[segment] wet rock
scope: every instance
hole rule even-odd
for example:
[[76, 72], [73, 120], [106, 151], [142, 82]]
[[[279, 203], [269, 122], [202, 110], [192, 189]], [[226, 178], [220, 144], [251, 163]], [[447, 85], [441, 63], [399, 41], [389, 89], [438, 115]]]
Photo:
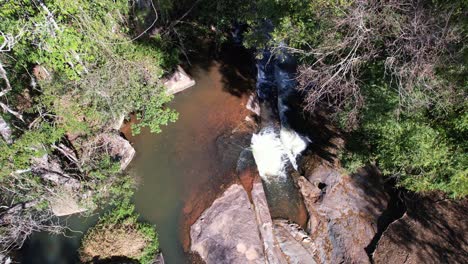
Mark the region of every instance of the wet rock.
[[240, 173], [250, 168], [256, 168], [255, 161], [251, 150], [249, 149], [242, 149], [242, 150], [239, 155], [239, 157], [237, 161], [236, 172], [239, 173]]
[[[216, 147], [217, 155], [219, 163], [225, 172], [231, 171], [239, 166], [239, 157], [241, 153], [248, 149], [249, 143], [251, 137], [250, 133], [242, 131], [236, 131], [233, 133], [227, 132], [219, 136], [216, 140]], [[244, 153], [242, 157], [248, 154]]]
[[274, 234], [277, 240], [282, 251], [286, 255], [288, 259], [288, 263], [293, 264], [300, 264], [305, 263], [312, 264], [317, 263], [315, 258], [316, 254], [311, 239], [305, 231], [301, 229], [298, 225], [282, 219], [276, 219], [273, 221], [274, 227]]
[[382, 180], [379, 173], [373, 169], [362, 170], [353, 175], [342, 175], [338, 169], [321, 163], [317, 168], [308, 174], [308, 179], [300, 176], [297, 181], [304, 199], [310, 217], [307, 230], [313, 243], [313, 248], [317, 249], [316, 253], [319, 263], [369, 263], [369, 258], [365, 250], [377, 232], [377, 225], [378, 219], [387, 206], [389, 197], [384, 190]]
[[190, 234], [192, 243], [191, 250], [197, 252], [207, 264], [216, 263], [231, 263], [235, 264], [254, 263], [265, 263], [265, 257], [263, 251], [263, 245], [257, 227], [255, 212], [250, 202], [246, 192], [240, 184], [234, 184], [225, 191], [223, 195], [214, 202], [200, 217], [191, 228]]
[[427, 263], [468, 263], [468, 224], [466, 217], [468, 214], [468, 200], [455, 201], [446, 199], [439, 200], [429, 197], [412, 197], [406, 200], [407, 211], [404, 216], [391, 224], [384, 232], [373, 255], [374, 263], [378, 264], [383, 263], [406, 263], [410, 264]]

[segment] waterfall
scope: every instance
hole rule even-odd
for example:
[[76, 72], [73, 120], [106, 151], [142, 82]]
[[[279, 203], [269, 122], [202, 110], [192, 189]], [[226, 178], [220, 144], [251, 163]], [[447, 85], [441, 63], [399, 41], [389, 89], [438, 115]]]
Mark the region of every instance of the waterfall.
[[269, 50], [265, 49], [260, 59], [257, 60], [257, 79], [256, 90], [261, 105], [262, 119], [261, 124], [262, 128], [259, 133], [253, 135], [251, 145], [253, 153], [260, 175], [265, 182], [284, 180], [287, 178], [287, 168], [291, 167], [297, 170], [297, 160], [311, 141], [306, 137], [301, 135], [292, 129], [289, 122], [289, 117], [291, 113], [289, 105], [293, 96], [297, 84], [295, 80], [296, 64], [295, 60], [285, 52], [273, 56]]

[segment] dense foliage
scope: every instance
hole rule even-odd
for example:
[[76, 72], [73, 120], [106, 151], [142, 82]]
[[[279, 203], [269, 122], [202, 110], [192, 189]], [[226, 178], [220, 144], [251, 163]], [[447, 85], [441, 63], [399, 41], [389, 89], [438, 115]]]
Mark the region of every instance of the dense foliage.
[[71, 1], [63, 0], [27, 0], [0, 2], [0, 104], [1, 108], [0, 169], [0, 203], [3, 209], [0, 215], [0, 253], [22, 244], [27, 235], [36, 230], [60, 231], [61, 225], [53, 225], [52, 204], [64, 197], [78, 208], [92, 209], [111, 198], [131, 195], [132, 179], [120, 172], [119, 157], [110, 155], [113, 142], [106, 142], [119, 126], [122, 119], [130, 113], [135, 113], [140, 120], [133, 132], [139, 132], [142, 127], [147, 127], [153, 132], [161, 132], [161, 126], [177, 120], [177, 113], [165, 105], [172, 99], [166, 93], [161, 80], [165, 69], [174, 63], [176, 55], [157, 33], [150, 32], [158, 18], [153, 9], [139, 9], [133, 1], [117, 0], [90, 1], [84, 0]]

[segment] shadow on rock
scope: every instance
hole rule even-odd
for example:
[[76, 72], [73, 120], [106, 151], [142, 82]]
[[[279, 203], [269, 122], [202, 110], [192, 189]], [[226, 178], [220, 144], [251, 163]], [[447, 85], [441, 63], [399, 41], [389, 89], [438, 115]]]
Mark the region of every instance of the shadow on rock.
[[468, 202], [466, 199], [457, 201], [446, 199], [438, 194], [433, 194], [429, 197], [422, 197], [418, 195], [413, 194], [405, 196], [405, 201], [407, 208], [406, 214], [400, 219], [392, 223], [384, 233], [378, 244], [373, 256], [375, 263], [387, 263], [391, 261], [394, 263], [468, 263], [468, 245], [467, 241], [468, 225], [466, 218], [468, 211]]

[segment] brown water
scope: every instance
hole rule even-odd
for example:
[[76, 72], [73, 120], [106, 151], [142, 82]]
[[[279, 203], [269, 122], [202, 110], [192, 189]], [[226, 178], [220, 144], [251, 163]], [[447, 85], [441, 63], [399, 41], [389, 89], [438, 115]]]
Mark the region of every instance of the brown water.
[[226, 186], [237, 178], [233, 172], [240, 151], [249, 144], [229, 147], [235, 150], [224, 153], [223, 136], [231, 134], [233, 130], [239, 129], [247, 113], [245, 109], [246, 97], [236, 93], [249, 87], [252, 81], [239, 75], [234, 82], [222, 73], [223, 64], [214, 60], [190, 67], [190, 73], [198, 84], [177, 95], [170, 106], [179, 113], [178, 121], [164, 128], [161, 134], [152, 134], [145, 130], [138, 136], [132, 138], [127, 127], [123, 131], [136, 149], [137, 154], [131, 165], [131, 172], [137, 176], [140, 183], [134, 198], [137, 210], [146, 221], [156, 224], [161, 248], [168, 263], [183, 263], [186, 259], [182, 246], [188, 247], [188, 232], [189, 226]]

